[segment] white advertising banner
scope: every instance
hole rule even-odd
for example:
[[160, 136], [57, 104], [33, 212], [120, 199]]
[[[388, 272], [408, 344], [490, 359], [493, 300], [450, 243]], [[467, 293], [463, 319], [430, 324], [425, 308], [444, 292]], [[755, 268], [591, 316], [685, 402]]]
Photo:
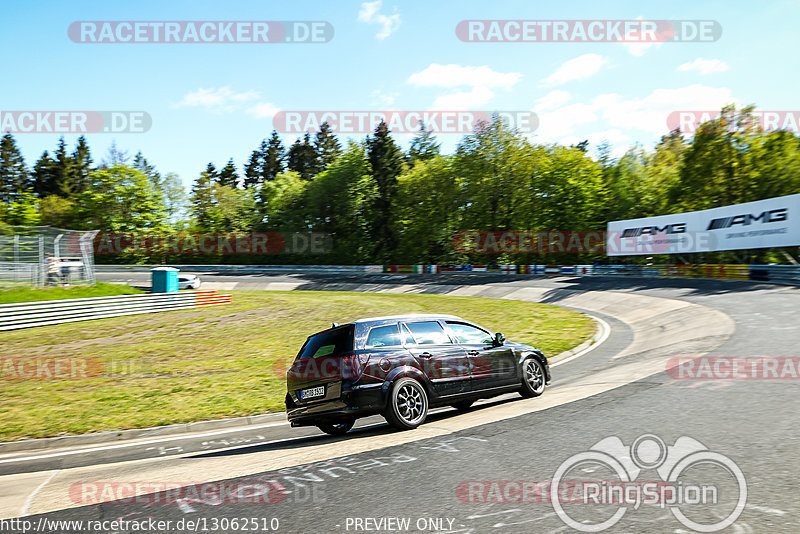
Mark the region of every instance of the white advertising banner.
[[800, 194], [786, 196], [692, 212], [609, 222], [607, 226], [607, 256], [674, 254], [794, 246], [800, 245]]

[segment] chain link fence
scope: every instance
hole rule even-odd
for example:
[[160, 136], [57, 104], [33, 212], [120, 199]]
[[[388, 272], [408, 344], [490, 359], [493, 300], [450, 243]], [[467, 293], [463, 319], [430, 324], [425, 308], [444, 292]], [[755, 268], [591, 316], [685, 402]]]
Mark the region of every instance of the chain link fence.
[[84, 284], [93, 285], [95, 281], [95, 271], [93, 249], [93, 240], [98, 231], [77, 231], [46, 227], [4, 226], [0, 226], [0, 287], [31, 286], [38, 287], [62, 285]]

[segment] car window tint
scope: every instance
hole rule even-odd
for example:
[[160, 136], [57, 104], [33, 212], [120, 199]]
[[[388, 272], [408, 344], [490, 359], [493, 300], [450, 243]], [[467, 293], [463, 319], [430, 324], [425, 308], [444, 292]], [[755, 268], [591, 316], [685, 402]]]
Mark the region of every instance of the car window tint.
[[487, 344], [492, 343], [492, 336], [483, 330], [473, 326], [461, 323], [455, 323], [447, 322], [453, 332], [459, 343], [466, 344]]
[[428, 321], [424, 322], [406, 323], [413, 336], [417, 344], [447, 344], [452, 343], [440, 324], [435, 321]]
[[372, 347], [396, 346], [401, 344], [399, 332], [397, 325], [393, 324], [394, 325], [389, 325], [377, 327], [371, 329], [367, 338], [366, 346]]
[[304, 358], [311, 357], [316, 358], [326, 356], [334, 353], [339, 354], [353, 350], [353, 325], [346, 325], [341, 327], [331, 329], [314, 335], [308, 338], [298, 354], [298, 358]]

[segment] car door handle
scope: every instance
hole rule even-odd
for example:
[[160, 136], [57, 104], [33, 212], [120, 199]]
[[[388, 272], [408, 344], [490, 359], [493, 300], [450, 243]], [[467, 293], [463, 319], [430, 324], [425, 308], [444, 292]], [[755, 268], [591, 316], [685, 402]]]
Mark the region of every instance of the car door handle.
[[424, 352], [419, 354], [419, 357], [427, 359], [432, 357], [432, 354], [428, 352]]
[[472, 351], [468, 351], [468, 355], [473, 356], [477, 356], [479, 355], [479, 351], [475, 350], [470, 350]]

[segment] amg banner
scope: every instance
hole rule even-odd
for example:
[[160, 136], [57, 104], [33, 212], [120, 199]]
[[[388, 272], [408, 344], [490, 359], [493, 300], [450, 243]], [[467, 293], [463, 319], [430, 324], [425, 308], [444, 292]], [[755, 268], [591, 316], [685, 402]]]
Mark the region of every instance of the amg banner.
[[786, 196], [692, 212], [609, 222], [607, 226], [606, 246], [608, 256], [671, 254], [795, 246], [800, 245], [800, 194]]

